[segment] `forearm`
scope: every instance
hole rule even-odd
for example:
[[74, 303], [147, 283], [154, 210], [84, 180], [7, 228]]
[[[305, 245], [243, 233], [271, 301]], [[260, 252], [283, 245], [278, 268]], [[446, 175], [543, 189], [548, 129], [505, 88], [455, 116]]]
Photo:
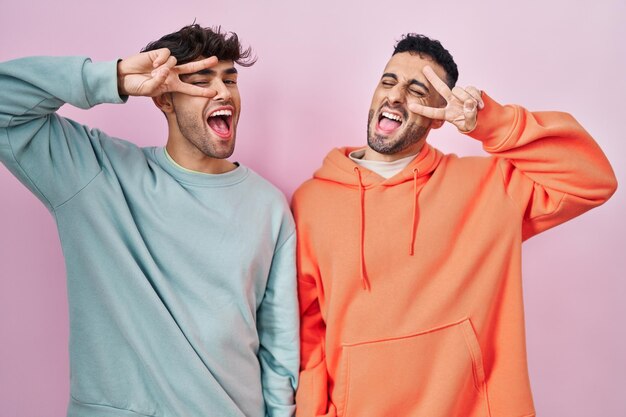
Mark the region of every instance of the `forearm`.
[[484, 149], [500, 160], [500, 169], [507, 192], [524, 213], [526, 222], [535, 222], [525, 234], [528, 236], [576, 216], [589, 209], [603, 203], [614, 193], [617, 184], [613, 171], [606, 157], [595, 141], [571, 115], [559, 112], [532, 112], [517, 106], [501, 106], [484, 94], [485, 108], [478, 116], [478, 125], [469, 135], [483, 142]]
[[0, 161], [51, 210], [76, 194], [100, 172], [101, 147], [102, 133], [56, 115], [56, 110], [66, 102], [82, 108], [87, 108], [102, 102], [122, 102], [117, 92], [115, 62], [94, 64], [89, 59], [76, 57], [70, 58], [33, 57], [7, 62], [0, 64], [0, 89], [3, 93], [0, 99]]
[[117, 103], [122, 102], [117, 90], [116, 62], [92, 63], [88, 58], [80, 57], [31, 57], [0, 63], [0, 90], [2, 94], [0, 101], [0, 128], [12, 127], [53, 113], [66, 102], [83, 109], [105, 102]]
[[295, 231], [275, 252], [264, 298], [258, 312], [258, 329], [260, 341], [259, 359], [262, 370], [262, 378], [263, 391], [268, 417], [292, 417], [295, 411], [295, 390], [297, 385], [299, 360], [299, 326], [295, 263]]
[[483, 146], [486, 151], [499, 158], [505, 158], [535, 182], [549, 188], [591, 200], [606, 200], [615, 189], [615, 175], [606, 157], [598, 145], [579, 123], [570, 114], [559, 112], [531, 112], [519, 106], [502, 106], [485, 95], [486, 108], [479, 115], [478, 125], [469, 135], [483, 142]]

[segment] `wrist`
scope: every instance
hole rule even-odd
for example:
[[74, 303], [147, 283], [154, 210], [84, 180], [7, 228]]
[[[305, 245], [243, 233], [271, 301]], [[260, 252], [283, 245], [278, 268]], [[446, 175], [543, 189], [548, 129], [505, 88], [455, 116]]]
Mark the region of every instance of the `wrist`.
[[120, 97], [129, 95], [124, 86], [125, 73], [124, 72], [123, 68], [122, 59], [117, 60], [117, 81], [118, 93]]

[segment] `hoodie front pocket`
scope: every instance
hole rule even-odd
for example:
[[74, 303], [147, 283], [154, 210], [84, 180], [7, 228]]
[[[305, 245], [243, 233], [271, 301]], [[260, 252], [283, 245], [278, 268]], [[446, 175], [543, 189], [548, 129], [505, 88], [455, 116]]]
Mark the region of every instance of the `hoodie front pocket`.
[[391, 416], [414, 417], [490, 417], [482, 356], [476, 336], [469, 318], [455, 323], [411, 335], [369, 342], [343, 344], [343, 357], [342, 386], [337, 388], [343, 393], [342, 403], [339, 407], [339, 415], [346, 417], [386, 417]]

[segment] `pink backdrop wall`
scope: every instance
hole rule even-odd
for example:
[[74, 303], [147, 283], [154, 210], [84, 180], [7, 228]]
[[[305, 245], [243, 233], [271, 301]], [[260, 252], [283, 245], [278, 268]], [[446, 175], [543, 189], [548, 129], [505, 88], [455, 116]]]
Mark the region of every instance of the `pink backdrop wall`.
[[[460, 68], [460, 85], [477, 85], [499, 101], [519, 103], [533, 110], [559, 109], [573, 113], [598, 141], [614, 165], [622, 187], [610, 202], [586, 215], [526, 242], [524, 269], [529, 363], [536, 406], [539, 416], [601, 417], [626, 417], [626, 244], [625, 195], [626, 147], [623, 134], [626, 61], [624, 52], [626, 3], [620, 0], [597, 0], [581, 7], [570, 1], [483, 2], [474, 6], [468, 2], [278, 1], [228, 3], [190, 0], [181, 3], [113, 0], [100, 3], [72, 0], [39, 3], [27, 0], [3, 4], [0, 19], [0, 61], [32, 54], [90, 56], [95, 60], [108, 60], [132, 54], [152, 39], [196, 20], [203, 25], [220, 24], [254, 47], [260, 59], [254, 67], [241, 70], [240, 83], [244, 106], [235, 157], [271, 180], [288, 195], [313, 172], [330, 147], [364, 144], [367, 112], [371, 94], [398, 36], [412, 30], [440, 39], [453, 54]], [[63, 260], [53, 218], [0, 164], [0, 417], [63, 416], [68, 396], [68, 323]], [[104, 105], [87, 112], [65, 107], [61, 113], [143, 145], [164, 144], [166, 128], [163, 118], [147, 99], [132, 98], [126, 106]], [[430, 142], [442, 150], [465, 155], [482, 153], [478, 145], [447, 127], [430, 136]]]

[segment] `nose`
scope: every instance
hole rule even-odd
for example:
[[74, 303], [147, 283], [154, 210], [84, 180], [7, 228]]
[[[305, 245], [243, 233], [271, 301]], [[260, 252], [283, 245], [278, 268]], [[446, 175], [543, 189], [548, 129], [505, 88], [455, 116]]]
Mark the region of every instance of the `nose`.
[[388, 100], [390, 104], [398, 104], [403, 103], [405, 99], [405, 95], [403, 87], [398, 83], [389, 90], [388, 91]]
[[226, 86], [222, 80], [215, 80], [214, 85], [212, 86], [217, 92], [216, 96], [214, 96], [213, 100], [220, 101], [229, 101], [231, 98], [231, 93], [227, 86]]

